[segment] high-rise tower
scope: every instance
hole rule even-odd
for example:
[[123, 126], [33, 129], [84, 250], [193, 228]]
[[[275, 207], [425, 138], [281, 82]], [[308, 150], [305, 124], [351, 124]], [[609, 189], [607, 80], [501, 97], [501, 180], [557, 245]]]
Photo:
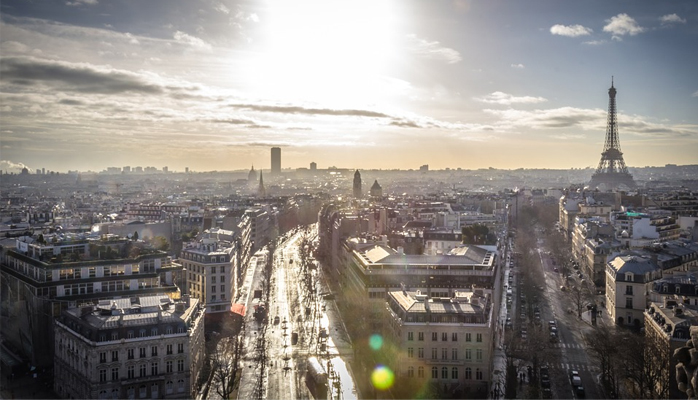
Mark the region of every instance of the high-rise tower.
[[271, 174], [274, 175], [279, 175], [281, 172], [281, 149], [278, 147], [272, 147], [271, 150]]
[[353, 181], [353, 193], [354, 197], [358, 199], [362, 197], [362, 182], [360, 172], [356, 170]]
[[612, 80], [612, 84], [609, 90], [609, 102], [605, 143], [600, 162], [589, 184], [590, 188], [596, 188], [603, 184], [608, 189], [617, 189], [621, 186], [625, 186], [633, 189], [636, 185], [631, 174], [627, 170], [620, 147], [615, 101], [616, 93]]

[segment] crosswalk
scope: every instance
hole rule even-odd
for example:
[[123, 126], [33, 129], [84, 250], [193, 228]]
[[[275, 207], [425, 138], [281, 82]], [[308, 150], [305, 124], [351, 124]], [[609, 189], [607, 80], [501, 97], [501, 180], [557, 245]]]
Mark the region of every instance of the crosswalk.
[[577, 349], [581, 349], [586, 348], [582, 345], [577, 343], [565, 343], [559, 342], [557, 343], [553, 343], [552, 346], [554, 348], [558, 348]]
[[573, 370], [580, 371], [599, 372], [600, 368], [596, 366], [590, 365], [577, 364], [565, 363], [559, 363], [555, 364], [551, 364], [550, 367], [552, 369], [558, 369], [566, 371]]

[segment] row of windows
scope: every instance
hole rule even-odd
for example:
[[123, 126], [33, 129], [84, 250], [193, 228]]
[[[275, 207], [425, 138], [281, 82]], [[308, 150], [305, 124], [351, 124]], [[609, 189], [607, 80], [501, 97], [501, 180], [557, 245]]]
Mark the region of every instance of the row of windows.
[[[119, 356], [120, 352], [118, 350], [114, 350], [110, 352], [110, 358], [111, 362], [119, 361]], [[139, 347], [138, 350], [139, 358], [143, 358], [148, 357], [147, 347]], [[106, 363], [108, 359], [108, 352], [99, 352], [99, 363]], [[127, 351], [127, 359], [130, 360], [135, 359], [135, 348], [128, 348]], [[158, 346], [150, 346], [150, 357], [158, 356]], [[173, 344], [166, 344], [166, 355], [173, 355]], [[184, 344], [180, 342], [177, 346], [177, 354], [184, 354]]]
[[[455, 361], [459, 360], [459, 348], [451, 348], [451, 360]], [[483, 349], [475, 349], [476, 361], [481, 362], [483, 359]], [[441, 360], [448, 360], [449, 348], [441, 348]], [[472, 359], [473, 349], [465, 349], [465, 361], [471, 361]], [[431, 360], [438, 360], [438, 348], [431, 348]], [[424, 348], [417, 348], [417, 358], [424, 359]], [[407, 358], [414, 358], [414, 348], [410, 347], [407, 350]]]
[[485, 322], [485, 316], [481, 315], [470, 315], [454, 314], [450, 315], [436, 314], [432, 314], [427, 318], [426, 313], [408, 313], [406, 317], [406, 322], [422, 322], [445, 323], [466, 323], [481, 324]]
[[[158, 393], [160, 389], [158, 384], [153, 384], [151, 387], [151, 398], [160, 398]], [[147, 398], [147, 389], [146, 385], [140, 385], [138, 392], [139, 398]], [[132, 386], [127, 388], [127, 399], [134, 399], [136, 395], [136, 388]], [[170, 380], [166, 384], [166, 391], [169, 395], [174, 392], [174, 382]], [[182, 379], [178, 380], [177, 388], [179, 392], [183, 392], [185, 388], [185, 381]], [[119, 388], [114, 388], [111, 392], [111, 398], [116, 399], [120, 398]], [[99, 399], [105, 399], [110, 398], [108, 390], [102, 390], [99, 394]]]
[[[115, 331], [109, 335], [106, 333], [101, 333], [99, 337], [100, 342], [120, 340], [119, 332]], [[158, 328], [150, 328], [149, 336], [147, 329], [140, 329], [137, 336], [141, 338], [151, 336], [157, 336], [161, 333]], [[164, 331], [164, 334], [174, 334], [175, 329], [171, 326], [167, 326]], [[131, 339], [135, 338], [135, 331], [129, 330], [127, 333], [127, 339]], [[175, 330], [179, 334], [186, 332], [184, 326], [179, 326]]]
[[[438, 332], [431, 332], [431, 341], [438, 341], [439, 337]], [[441, 332], [441, 341], [448, 341], [449, 336], [447, 332]], [[414, 332], [409, 331], [411, 332], [407, 332], [407, 341], [414, 341]], [[452, 332], [450, 336], [451, 336], [451, 341], [458, 341], [458, 332]], [[472, 333], [465, 333], [465, 342], [472, 342]], [[424, 332], [417, 332], [418, 336], [418, 341], [424, 341]], [[482, 342], [482, 333], [476, 333], [476, 342]]]
[[[450, 379], [455, 380], [459, 379], [459, 367], [452, 367], [450, 370]], [[449, 367], [441, 367], [441, 379], [444, 380], [449, 379]], [[438, 367], [431, 367], [431, 379], [439, 379], [439, 371]], [[483, 371], [479, 368], [475, 368], [475, 380], [483, 380]], [[473, 380], [472, 370], [469, 366], [465, 370], [465, 380]], [[409, 366], [407, 370], [407, 376], [410, 378], [414, 377], [415, 373], [415, 370], [413, 366]], [[417, 370], [417, 378], [424, 378], [424, 367], [420, 366]]]
[[[120, 368], [116, 367], [117, 368], [111, 368], [109, 376], [107, 369], [99, 369], [99, 382], [103, 383], [108, 381], [108, 375], [111, 381], [118, 381], [120, 378]], [[138, 364], [138, 377], [141, 378], [148, 376], [147, 373], [148, 368], [146, 363]], [[158, 362], [150, 362], [150, 376], [154, 376], [159, 375], [160, 371]], [[127, 374], [126, 379], [134, 379], [136, 376], [136, 365], [129, 365], [127, 368]], [[165, 373], [174, 373], [174, 361], [166, 361], [165, 366]], [[176, 361], [177, 372], [185, 372], [185, 361], [182, 359]]]

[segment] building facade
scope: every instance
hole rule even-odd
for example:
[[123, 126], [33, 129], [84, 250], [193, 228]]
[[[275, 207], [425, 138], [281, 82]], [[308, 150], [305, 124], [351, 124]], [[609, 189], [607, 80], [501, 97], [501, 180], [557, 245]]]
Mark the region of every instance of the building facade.
[[202, 309], [197, 300], [188, 298], [176, 302], [164, 295], [156, 295], [99, 301], [97, 306], [91, 305], [66, 309], [55, 323], [54, 391], [62, 398], [104, 399], [109, 398], [131, 399], [142, 398], [195, 398], [198, 390], [197, 382], [202, 369], [205, 355], [204, 322]]

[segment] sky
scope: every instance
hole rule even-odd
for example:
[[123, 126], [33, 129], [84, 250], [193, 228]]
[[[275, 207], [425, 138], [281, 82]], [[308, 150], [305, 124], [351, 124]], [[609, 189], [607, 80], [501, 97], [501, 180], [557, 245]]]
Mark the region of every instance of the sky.
[[617, 91], [618, 131], [626, 165], [635, 167], [698, 163], [698, 2], [691, 0], [568, 1], [544, 0], [517, 1], [327, 0], [120, 0], [19, 1], [3, 0], [0, 9], [0, 169], [9, 172], [25, 166], [56, 171], [100, 171], [110, 167], [137, 166], [202, 171], [270, 168], [270, 146], [282, 147], [282, 168], [308, 167], [314, 161], [320, 168], [415, 169], [426, 163], [432, 168], [596, 168], [603, 149], [611, 79]]

